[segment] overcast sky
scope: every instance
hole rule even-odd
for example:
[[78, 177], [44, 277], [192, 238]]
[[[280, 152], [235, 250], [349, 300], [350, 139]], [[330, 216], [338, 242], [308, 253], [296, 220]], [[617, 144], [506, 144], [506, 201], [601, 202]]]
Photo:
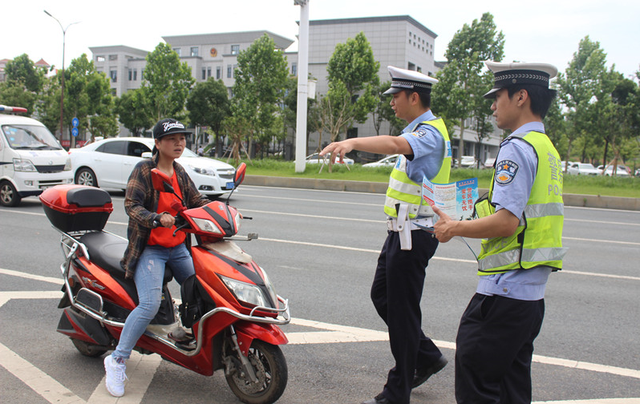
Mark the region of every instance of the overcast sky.
[[[300, 9], [292, 0], [182, 0], [178, 1], [116, 0], [105, 1], [77, 0], [44, 1], [38, 0], [7, 1], [2, 3], [0, 30], [0, 59], [12, 59], [26, 52], [34, 62], [42, 58], [51, 65], [61, 66], [62, 62], [62, 30], [56, 21], [45, 14], [46, 10], [58, 19], [64, 27], [76, 22], [68, 28], [66, 35], [65, 66], [84, 52], [91, 58], [90, 46], [125, 45], [149, 51], [162, 41], [162, 36], [266, 30], [294, 40], [298, 32]], [[491, 12], [498, 29], [505, 34], [505, 61], [549, 62], [563, 72], [578, 49], [579, 41], [586, 36], [598, 42], [607, 55], [607, 68], [614, 64], [616, 69], [628, 77], [640, 69], [640, 0], [610, 0], [605, 2], [593, 0], [540, 0], [533, 2], [510, 0], [456, 0], [434, 1], [406, 0], [309, 0], [310, 20], [397, 15], [409, 15], [438, 35], [434, 47], [435, 60], [443, 60], [448, 43], [456, 32], [486, 12]]]

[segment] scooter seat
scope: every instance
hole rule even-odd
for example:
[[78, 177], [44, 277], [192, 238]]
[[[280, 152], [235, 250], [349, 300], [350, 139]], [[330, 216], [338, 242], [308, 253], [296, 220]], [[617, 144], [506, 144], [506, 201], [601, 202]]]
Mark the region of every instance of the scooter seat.
[[[121, 267], [120, 262], [124, 255], [128, 242], [127, 240], [113, 234], [100, 231], [101, 232], [92, 232], [86, 233], [80, 237], [80, 242], [86, 246], [92, 262], [109, 272], [115, 278], [125, 280], [125, 270]], [[165, 268], [163, 283], [168, 283], [174, 277], [168, 264]]]
[[109, 272], [113, 276], [121, 279], [125, 279], [125, 272], [119, 262], [123, 258], [128, 242], [127, 240], [112, 234], [104, 232], [90, 232], [81, 236], [80, 240], [87, 248], [92, 262]]

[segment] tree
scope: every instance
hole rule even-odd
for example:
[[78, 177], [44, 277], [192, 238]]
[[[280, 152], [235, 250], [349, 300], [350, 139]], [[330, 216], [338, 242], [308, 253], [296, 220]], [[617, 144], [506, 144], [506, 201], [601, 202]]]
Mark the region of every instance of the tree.
[[42, 91], [45, 80], [45, 69], [36, 67], [25, 53], [8, 62], [5, 68], [6, 81], [0, 84], [0, 98], [3, 104], [23, 107], [28, 110], [28, 115], [34, 112], [34, 106], [39, 96]]
[[613, 150], [613, 176], [617, 171], [617, 166], [620, 159], [624, 160], [623, 155], [629, 154], [630, 141], [637, 137], [638, 132], [640, 128], [640, 120], [638, 88], [637, 84], [631, 80], [625, 78], [622, 74], [615, 72], [610, 72], [615, 83], [615, 87], [611, 93], [611, 98], [602, 114], [602, 120], [607, 132], [605, 148], [603, 160], [603, 164], [607, 166], [609, 162], [607, 158], [607, 145], [610, 144]]
[[[297, 77], [290, 77], [286, 88], [284, 102], [285, 108], [283, 112], [283, 118], [284, 130], [286, 131], [290, 128], [294, 133], [297, 128], [297, 101], [298, 93], [297, 89], [298, 81]], [[307, 116], [306, 135], [307, 145], [309, 137], [309, 134], [319, 130], [319, 120], [315, 106], [317, 103], [317, 98], [308, 98], [307, 103]]]
[[573, 143], [582, 136], [585, 140], [582, 155], [584, 160], [586, 147], [598, 135], [592, 126], [598, 115], [593, 105], [600, 95], [600, 100], [605, 99], [601, 96], [606, 93], [603, 89], [603, 79], [606, 74], [605, 64], [606, 60], [606, 55], [597, 42], [592, 42], [588, 36], [580, 41], [578, 50], [574, 55], [565, 73], [559, 73], [557, 83], [560, 89], [559, 95], [562, 102], [567, 109], [566, 117], [570, 124], [567, 133], [568, 142], [566, 156], [568, 162], [571, 156]]
[[251, 129], [248, 134], [249, 146], [249, 154], [252, 154], [253, 136], [257, 136], [259, 144], [266, 145], [272, 138], [280, 138], [284, 136], [282, 121], [278, 116], [282, 111], [280, 106], [283, 100], [288, 76], [287, 60], [282, 50], [276, 48], [275, 43], [266, 33], [245, 50], [240, 52], [237, 59], [238, 65], [235, 75], [235, 81], [231, 106], [232, 114], [236, 117], [241, 118], [248, 123]]
[[379, 136], [381, 127], [383, 122], [389, 122], [389, 131], [388, 135], [398, 135], [406, 125], [406, 122], [396, 117], [394, 112], [390, 104], [389, 96], [382, 95], [391, 85], [392, 82], [388, 81], [374, 87], [374, 92], [373, 92], [376, 101], [374, 109], [372, 112], [372, 117], [374, 128], [377, 136]]
[[207, 126], [211, 128], [216, 140], [216, 156], [222, 156], [220, 138], [222, 123], [225, 118], [230, 115], [230, 106], [228, 98], [228, 90], [222, 81], [210, 78], [205, 82], [196, 84], [192, 91], [187, 98], [187, 109], [189, 112], [189, 119], [194, 125]]
[[135, 136], [142, 136], [147, 128], [151, 128], [155, 124], [151, 107], [145, 98], [144, 92], [140, 89], [131, 89], [115, 100], [115, 111], [119, 117], [119, 121]]
[[28, 91], [38, 93], [42, 90], [45, 79], [45, 69], [36, 67], [26, 54], [22, 54], [11, 61], [7, 62], [5, 69], [6, 79], [8, 83], [20, 83]]
[[375, 60], [371, 46], [363, 32], [359, 32], [355, 38], [350, 38], [344, 43], [337, 44], [327, 67], [327, 78], [329, 85], [329, 93], [333, 90], [339, 98], [342, 94], [342, 85], [352, 100], [353, 106], [350, 111], [348, 127], [352, 125], [354, 121], [361, 123], [365, 122], [368, 114], [372, 112], [375, 107], [376, 101], [374, 88], [380, 84], [378, 74], [380, 63]]
[[65, 123], [70, 126], [72, 118], [77, 117], [79, 121], [79, 131], [89, 130], [93, 136], [99, 135], [105, 137], [116, 135], [118, 130], [117, 121], [114, 114], [114, 102], [110, 90], [109, 80], [103, 72], [98, 72], [95, 68], [93, 61], [89, 61], [86, 54], [82, 54], [79, 58], [74, 59], [65, 71]]
[[491, 13], [484, 13], [480, 20], [474, 20], [470, 26], [465, 24], [462, 29], [456, 32], [448, 46], [444, 56], [449, 62], [437, 75], [439, 82], [433, 88], [432, 104], [434, 112], [446, 120], [448, 128], [452, 129], [450, 125], [455, 124], [459, 129], [458, 157], [462, 156], [464, 145], [463, 133], [466, 128], [465, 121], [469, 118], [473, 118], [479, 142], [490, 133], [487, 118], [489, 114], [491, 102], [483, 98], [483, 94], [492, 86], [493, 76], [490, 72], [483, 72], [484, 60], [501, 61], [504, 53], [504, 36], [502, 32], [498, 32]]
[[182, 121], [186, 115], [185, 110], [185, 103], [188, 95], [195, 81], [191, 74], [191, 70], [186, 62], [181, 63], [178, 54], [167, 44], [161, 43], [156, 46], [153, 52], [149, 53], [146, 58], [147, 62], [141, 87], [144, 98], [148, 104], [152, 122], [156, 122], [163, 118], [171, 117]]

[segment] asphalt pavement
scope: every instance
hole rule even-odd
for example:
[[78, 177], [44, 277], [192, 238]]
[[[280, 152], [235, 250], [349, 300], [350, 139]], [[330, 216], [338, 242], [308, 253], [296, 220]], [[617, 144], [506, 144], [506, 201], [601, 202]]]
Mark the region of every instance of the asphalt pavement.
[[[283, 347], [289, 368], [289, 384], [279, 403], [359, 403], [381, 392], [388, 369], [393, 366], [384, 324], [377, 316], [368, 295], [378, 253], [385, 236], [386, 227], [381, 207], [384, 196], [378, 193], [334, 191], [243, 185], [230, 202], [254, 220], [244, 220], [240, 233], [259, 232], [259, 240], [239, 243], [268, 273], [279, 294], [289, 299], [294, 320], [283, 328], [291, 343]], [[640, 404], [640, 266], [640, 211], [567, 207], [565, 212], [564, 243], [569, 249], [564, 270], [551, 276], [546, 295], [546, 316], [536, 347], [532, 371], [535, 403], [589, 404]], [[58, 403], [115, 402], [104, 389], [102, 360], [80, 356], [66, 336], [54, 332], [61, 312], [56, 306], [61, 294], [59, 234], [50, 227], [37, 198], [26, 198], [18, 208], [0, 208], [0, 402]], [[435, 340], [451, 364], [412, 394], [412, 403], [454, 403], [453, 390], [455, 336], [460, 315], [473, 294], [477, 280], [473, 255], [462, 241], [456, 240], [441, 245], [428, 268], [422, 304], [424, 332]], [[128, 366], [129, 381], [124, 403], [237, 403], [220, 372], [211, 377], [200, 376], [152, 355], [134, 355]], [[123, 194], [113, 192], [114, 210], [105, 229], [125, 237], [127, 218], [123, 209]], [[466, 240], [477, 251], [479, 244], [474, 240]], [[171, 293], [179, 296], [175, 283]]]

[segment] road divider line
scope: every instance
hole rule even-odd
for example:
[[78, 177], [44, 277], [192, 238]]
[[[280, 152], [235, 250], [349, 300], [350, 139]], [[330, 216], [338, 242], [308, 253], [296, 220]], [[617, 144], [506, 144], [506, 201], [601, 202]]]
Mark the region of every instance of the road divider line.
[[50, 403], [63, 404], [68, 404], [85, 403], [85, 401], [51, 377], [7, 347], [0, 342], [0, 365], [39, 395]]
[[64, 281], [60, 278], [47, 277], [33, 274], [26, 273], [24, 272], [0, 268], [0, 274], [8, 275], [33, 280], [51, 283], [58, 285], [62, 285]]

